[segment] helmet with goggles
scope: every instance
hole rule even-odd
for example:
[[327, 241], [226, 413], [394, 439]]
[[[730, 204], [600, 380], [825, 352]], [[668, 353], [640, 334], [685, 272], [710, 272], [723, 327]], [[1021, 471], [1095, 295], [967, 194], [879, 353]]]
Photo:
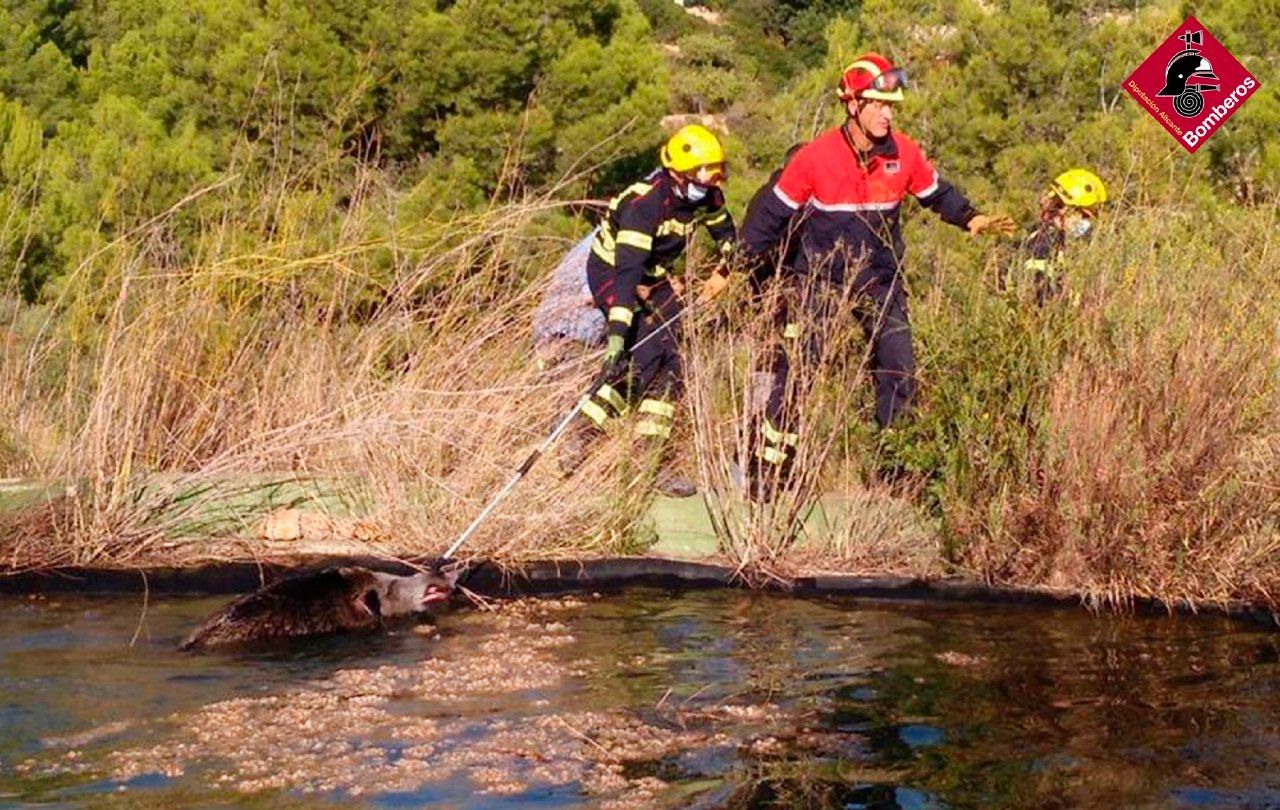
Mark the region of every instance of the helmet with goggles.
[[701, 125], [689, 124], [675, 132], [661, 150], [661, 164], [666, 168], [704, 184], [715, 185], [723, 181], [727, 174], [727, 165], [723, 146], [715, 134]]
[[1051, 186], [1052, 191], [1067, 207], [1079, 209], [1091, 209], [1108, 200], [1106, 186], [1099, 176], [1089, 170], [1081, 168], [1074, 168], [1062, 173], [1055, 178]]
[[900, 102], [904, 100], [903, 89], [908, 86], [906, 70], [896, 66], [884, 56], [874, 52], [861, 55], [846, 67], [842, 75], [838, 92], [840, 99], [845, 102], [861, 99], [868, 99], [892, 102]]

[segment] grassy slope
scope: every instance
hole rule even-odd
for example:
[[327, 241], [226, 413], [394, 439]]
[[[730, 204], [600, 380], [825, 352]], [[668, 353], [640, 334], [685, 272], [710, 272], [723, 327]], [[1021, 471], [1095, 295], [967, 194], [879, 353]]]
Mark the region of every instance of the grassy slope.
[[[3, 559], [15, 567], [67, 562], [120, 564], [212, 553], [251, 554], [264, 514], [299, 501], [298, 488], [322, 481], [331, 514], [362, 517], [361, 542], [388, 553], [438, 553], [458, 533], [584, 386], [598, 361], [584, 355], [545, 375], [533, 364], [526, 329], [544, 274], [567, 246], [571, 222], [554, 192], [458, 217], [407, 197], [371, 171], [330, 194], [352, 200], [340, 215], [290, 184], [220, 187], [233, 217], [202, 215], [202, 239], [192, 261], [176, 261], [164, 221], [131, 233], [82, 264], [62, 285], [55, 306], [13, 318], [0, 361], [0, 434], [7, 473], [75, 483], [73, 494], [5, 518]], [[1134, 594], [1272, 600], [1280, 580], [1276, 325], [1280, 320], [1275, 207], [1223, 208], [1196, 199], [1151, 201], [1141, 178], [1126, 178], [1099, 235], [1069, 262], [1066, 297], [1042, 310], [1020, 289], [997, 291], [995, 259], [957, 232], [918, 216], [907, 227], [923, 396], [913, 423], [887, 439], [868, 429], [865, 350], [855, 329], [836, 353], [806, 371], [814, 380], [798, 484], [769, 509], [729, 504], [712, 512], [728, 555], [769, 572], [808, 565], [864, 571], [959, 572], [1000, 582], [1066, 587], [1117, 601]], [[512, 559], [631, 552], [645, 543], [646, 463], [620, 434], [569, 482], [544, 462], [476, 537], [469, 551]], [[768, 349], [769, 315], [743, 305], [740, 289], [720, 304], [718, 317], [691, 318], [684, 464], [706, 485], [724, 491], [747, 449], [739, 427], [752, 412], [750, 361]], [[838, 530], [816, 537], [797, 528], [818, 492], [852, 505]], [[274, 227], [254, 228], [264, 211], [241, 209], [249, 195], [259, 195]], [[891, 466], [911, 473], [892, 487], [881, 480]], [[229, 534], [244, 542], [209, 544]]]
[[[807, 474], [771, 508], [727, 507], [716, 515], [729, 554], [772, 571], [806, 563], [865, 571], [964, 572], [1002, 582], [1063, 586], [1118, 599], [1132, 594], [1268, 598], [1278, 577], [1274, 466], [1280, 432], [1274, 406], [1277, 255], [1271, 244], [1275, 210], [1241, 211], [1219, 239], [1187, 240], [1176, 219], [1136, 210], [1115, 217], [1071, 264], [1066, 298], [1042, 310], [954, 260], [915, 295], [924, 394], [913, 425], [888, 444], [866, 427], [867, 388], [860, 337], [817, 369], [804, 444]], [[571, 360], [550, 376], [533, 365], [525, 325], [538, 294], [537, 270], [552, 263], [563, 243], [536, 237], [549, 202], [532, 201], [452, 224], [448, 239], [415, 251], [379, 243], [339, 244], [321, 256], [291, 256], [285, 244], [209, 258], [200, 267], [170, 268], [145, 239], [122, 247], [101, 267], [105, 304], [91, 351], [77, 350], [66, 318], [29, 337], [26, 351], [8, 353], [3, 367], [7, 432], [26, 448], [25, 469], [43, 478], [77, 481], [76, 498], [46, 511], [39, 537], [8, 531], [10, 563], [128, 563], [175, 553], [174, 539], [256, 534], [265, 512], [305, 499], [290, 479], [325, 480], [334, 514], [360, 513], [370, 543], [393, 554], [438, 552], [461, 530], [590, 378], [594, 357]], [[646, 505], [645, 465], [622, 435], [608, 441], [584, 472], [564, 482], [545, 461], [477, 536], [470, 551], [512, 558], [633, 551], [647, 538], [632, 527]], [[741, 456], [749, 359], [767, 347], [768, 316], [729, 297], [719, 311], [691, 321], [686, 464], [708, 486], [728, 488], [730, 464]], [[355, 285], [337, 285], [309, 306], [288, 306], [290, 284], [319, 269], [355, 275], [380, 250], [399, 268], [378, 307], [358, 324], [347, 319]], [[839, 530], [820, 537], [792, 530], [818, 491], [857, 505]], [[247, 267], [281, 276], [264, 307], [235, 307], [225, 279]], [[928, 227], [916, 240], [920, 260], [953, 258], [950, 233]], [[891, 463], [920, 470], [904, 484], [880, 484], [880, 471]], [[296, 491], [262, 498], [262, 481]]]

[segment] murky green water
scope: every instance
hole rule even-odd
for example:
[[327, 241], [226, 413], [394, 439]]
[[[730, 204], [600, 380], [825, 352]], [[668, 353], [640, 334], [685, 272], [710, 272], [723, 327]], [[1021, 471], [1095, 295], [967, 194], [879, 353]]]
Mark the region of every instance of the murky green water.
[[176, 642], [224, 599], [139, 600], [56, 596], [40, 601], [0, 597], [0, 805], [337, 807], [475, 806], [740, 807], [1280, 807], [1280, 636], [1226, 620], [1090, 616], [1076, 612], [918, 604], [857, 604], [731, 592], [667, 593], [639, 591], [622, 596], [550, 600], [455, 612], [438, 620], [438, 637], [406, 628], [391, 634], [287, 645], [264, 651], [194, 655], [175, 652]]

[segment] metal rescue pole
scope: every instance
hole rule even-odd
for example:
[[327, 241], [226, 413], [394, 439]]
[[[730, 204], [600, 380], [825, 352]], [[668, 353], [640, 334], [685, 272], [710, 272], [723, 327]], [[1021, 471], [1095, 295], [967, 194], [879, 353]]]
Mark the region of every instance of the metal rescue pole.
[[448, 549], [442, 557], [446, 560], [450, 559], [488, 516], [530, 470], [541, 456], [551, 447], [582, 409], [588, 398], [584, 396], [579, 399], [576, 406], [560, 421], [550, 435], [523, 462], [503, 487]]
[[[519, 466], [514, 474], [490, 501], [467, 528], [444, 553], [441, 562], [450, 560], [453, 556], [490, 514], [505, 498], [525, 476], [547, 450], [552, 446], [582, 409], [591, 391], [579, 399], [577, 405], [559, 422], [551, 433]], [[630, 348], [630, 352], [657, 336], [674, 324], [695, 306], [691, 303], [662, 324], [655, 330]]]

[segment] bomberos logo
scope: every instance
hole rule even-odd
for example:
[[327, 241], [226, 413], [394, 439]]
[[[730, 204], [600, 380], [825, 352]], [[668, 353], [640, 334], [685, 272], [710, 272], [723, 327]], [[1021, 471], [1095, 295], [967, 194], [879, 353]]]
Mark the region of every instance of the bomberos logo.
[[1194, 17], [1190, 17], [1129, 76], [1124, 88], [1190, 152], [1194, 153], [1261, 85]]

